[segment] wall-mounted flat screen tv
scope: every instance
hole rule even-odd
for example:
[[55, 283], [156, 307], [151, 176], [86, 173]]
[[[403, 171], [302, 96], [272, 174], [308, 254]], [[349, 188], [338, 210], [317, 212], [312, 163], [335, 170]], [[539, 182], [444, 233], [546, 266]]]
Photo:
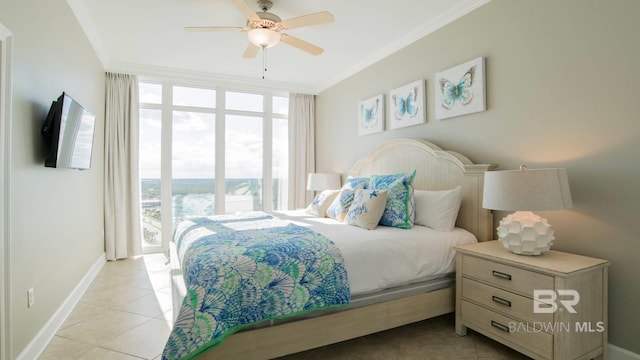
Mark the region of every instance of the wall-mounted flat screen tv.
[[48, 155], [45, 161], [45, 167], [64, 168], [86, 170], [91, 168], [92, 151], [96, 116], [86, 109], [67, 94], [63, 93], [51, 106], [46, 120], [41, 132], [47, 141]]

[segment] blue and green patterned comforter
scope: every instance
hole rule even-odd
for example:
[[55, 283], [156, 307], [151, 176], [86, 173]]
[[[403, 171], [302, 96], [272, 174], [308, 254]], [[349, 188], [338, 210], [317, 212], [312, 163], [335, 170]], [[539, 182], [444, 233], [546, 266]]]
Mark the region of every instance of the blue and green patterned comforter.
[[189, 359], [217, 346], [227, 337], [245, 326], [266, 320], [291, 316], [329, 307], [344, 305], [350, 303], [350, 291], [343, 258], [339, 250], [332, 241], [308, 228], [288, 223], [265, 213], [256, 212], [235, 216], [227, 215], [194, 219], [180, 223], [174, 236], [187, 289], [187, 293], [163, 353], [163, 359]]

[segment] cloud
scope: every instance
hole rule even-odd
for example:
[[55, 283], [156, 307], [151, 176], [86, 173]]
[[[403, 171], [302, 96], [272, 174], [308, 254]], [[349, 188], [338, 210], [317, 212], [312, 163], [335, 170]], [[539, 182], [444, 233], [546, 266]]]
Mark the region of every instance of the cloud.
[[190, 132], [213, 131], [215, 126], [215, 115], [208, 113], [185, 112], [179, 111], [174, 111], [173, 114], [172, 129], [174, 133], [179, 132]]

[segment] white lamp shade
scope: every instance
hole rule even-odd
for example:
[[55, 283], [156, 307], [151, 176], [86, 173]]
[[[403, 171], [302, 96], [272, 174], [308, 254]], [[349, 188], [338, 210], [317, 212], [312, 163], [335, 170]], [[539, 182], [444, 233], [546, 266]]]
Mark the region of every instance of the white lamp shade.
[[279, 43], [281, 38], [281, 33], [279, 32], [264, 28], [256, 28], [248, 31], [248, 37], [250, 42], [255, 45], [260, 47], [267, 48], [271, 47]]
[[308, 177], [307, 186], [307, 190], [318, 191], [326, 190], [331, 189], [339, 189], [341, 185], [341, 180], [339, 174], [324, 173], [309, 173]]
[[484, 179], [483, 207], [487, 209], [513, 211], [539, 211], [567, 209], [572, 207], [572, 202], [566, 170], [557, 168], [547, 169], [530, 169], [506, 171], [494, 171], [486, 172]]

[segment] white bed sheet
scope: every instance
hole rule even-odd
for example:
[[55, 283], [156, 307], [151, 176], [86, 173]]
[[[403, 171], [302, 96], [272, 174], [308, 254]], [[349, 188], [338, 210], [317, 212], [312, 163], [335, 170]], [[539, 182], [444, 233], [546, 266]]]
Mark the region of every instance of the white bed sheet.
[[449, 232], [438, 231], [422, 226], [414, 226], [411, 230], [380, 226], [373, 230], [368, 230], [354, 226], [344, 224], [332, 219], [315, 217], [301, 210], [273, 212], [273, 214], [281, 219], [291, 221], [299, 225], [310, 227], [333, 241], [341, 250], [348, 276], [352, 296], [364, 294], [421, 281], [440, 275], [455, 272], [455, 255], [454, 246], [477, 242], [475, 236], [464, 229], [456, 228]]

